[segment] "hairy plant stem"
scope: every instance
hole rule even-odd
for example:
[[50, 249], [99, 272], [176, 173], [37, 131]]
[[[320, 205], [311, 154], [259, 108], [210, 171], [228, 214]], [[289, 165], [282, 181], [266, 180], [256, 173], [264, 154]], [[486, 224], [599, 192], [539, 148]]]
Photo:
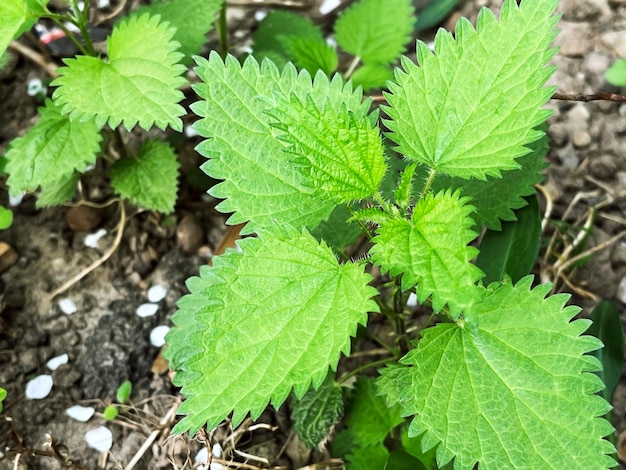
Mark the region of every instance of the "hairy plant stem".
[[437, 174], [437, 171], [433, 169], [430, 169], [429, 174], [422, 190], [421, 194], [421, 198], [425, 197], [430, 191], [433, 183]]
[[50, 19], [64, 32], [66, 36], [79, 50], [83, 55], [91, 55], [84, 45], [76, 38], [75, 34], [71, 31], [65, 26], [64, 22], [70, 22], [78, 27], [79, 26], [75, 18], [68, 16], [53, 14], [42, 16]]
[[219, 30], [220, 50], [220, 56], [225, 59], [228, 53], [229, 49], [228, 38], [227, 15], [227, 4], [228, 3], [224, 2], [221, 8], [220, 13], [218, 29]]
[[[359, 225], [364, 233], [370, 241], [373, 239], [372, 235], [369, 229], [365, 223], [361, 220], [359, 219], [355, 219], [355, 220]], [[356, 215], [356, 211], [351, 207], [347, 204], [344, 205], [353, 217], [357, 216]]]
[[72, 0], [72, 7], [76, 21], [75, 25], [76, 24], [80, 30], [83, 39], [85, 43], [86, 48], [88, 52], [88, 55], [95, 56], [97, 55], [94, 48], [89, 32], [87, 28], [88, 18], [87, 13], [89, 2], [85, 0], [82, 11], [78, 8], [78, 0]]
[[355, 56], [349, 66], [344, 75], [344, 79], [347, 80], [350, 78], [356, 68], [359, 64], [361, 60], [360, 56]]
[[391, 362], [395, 362], [402, 356], [396, 355], [394, 356], [375, 361], [369, 363], [362, 366], [356, 368], [339, 378], [336, 382], [339, 385], [345, 382], [350, 378], [369, 368], [381, 366]]

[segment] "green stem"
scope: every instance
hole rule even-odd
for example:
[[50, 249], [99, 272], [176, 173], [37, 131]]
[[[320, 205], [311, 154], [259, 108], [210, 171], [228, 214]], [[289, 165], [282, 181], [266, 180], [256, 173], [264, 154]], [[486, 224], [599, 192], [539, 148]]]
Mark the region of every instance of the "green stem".
[[228, 54], [229, 48], [228, 39], [227, 16], [227, 2], [223, 2], [223, 4], [220, 13], [218, 29], [219, 30], [220, 48], [220, 55], [224, 60]]
[[85, 1], [82, 11], [78, 7], [78, 0], [72, 0], [72, 8], [75, 14], [76, 23], [79, 28], [87, 50], [88, 51], [88, 55], [95, 56], [97, 55], [87, 28], [88, 18], [88, 7], [89, 1]]
[[78, 27], [78, 25], [74, 18], [53, 14], [54, 15], [49, 15], [41, 16], [51, 19], [58, 27], [62, 29], [68, 39], [70, 39], [83, 55], [89, 55], [88, 50], [77, 39], [74, 33], [69, 30], [64, 24], [64, 22], [69, 21], [74, 24]]
[[430, 171], [427, 179], [422, 190], [421, 195], [422, 198], [426, 196], [430, 191], [433, 183], [437, 174], [437, 170], [431, 169]]
[[[370, 241], [373, 239], [372, 235], [369, 229], [365, 223], [362, 220], [356, 219], [355, 220], [359, 225], [364, 233]], [[344, 205], [353, 217], [356, 216], [356, 211], [351, 207], [347, 204]]]
[[373, 197], [376, 202], [381, 206], [384, 211], [390, 215], [392, 215], [393, 214], [391, 210], [390, 206], [387, 201], [386, 202], [380, 193], [376, 193]]
[[361, 59], [360, 56], [355, 56], [349, 66], [344, 75], [344, 78], [346, 81], [349, 80], [354, 71], [360, 62]]
[[335, 382], [339, 385], [343, 383], [353, 376], [361, 372], [370, 368], [379, 366], [385, 364], [389, 362], [394, 362], [398, 360], [400, 356], [397, 355], [390, 358], [385, 358], [380, 360], [374, 361], [359, 367], [349, 372], [340, 378]]

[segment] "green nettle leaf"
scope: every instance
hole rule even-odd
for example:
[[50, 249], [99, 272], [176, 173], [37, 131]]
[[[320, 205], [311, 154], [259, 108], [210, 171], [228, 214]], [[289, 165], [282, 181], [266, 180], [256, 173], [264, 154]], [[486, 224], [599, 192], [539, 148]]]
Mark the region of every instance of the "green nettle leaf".
[[30, 29], [37, 21], [39, 17], [47, 11], [46, 6], [49, 0], [3, 0], [0, 4], [0, 17], [3, 21], [0, 25], [0, 55], [4, 53], [12, 40]]
[[336, 105], [326, 101], [320, 106], [308, 95], [303, 102], [295, 94], [288, 97], [277, 96], [273, 108], [267, 113], [276, 120], [272, 125], [281, 131], [278, 137], [288, 144], [287, 150], [297, 156], [296, 162], [308, 181], [339, 203], [345, 203], [370, 197], [376, 193], [387, 169], [382, 141], [378, 128], [372, 124], [372, 119], [364, 113], [358, 114], [345, 108], [336, 109]]
[[334, 382], [334, 374], [330, 374], [317, 390], [311, 389], [299, 400], [294, 400], [291, 406], [292, 411], [291, 416], [294, 422], [294, 428], [303, 442], [311, 449], [323, 446], [327, 440], [335, 424], [342, 416], [344, 407], [341, 387]]
[[192, 63], [191, 56], [200, 53], [207, 40], [206, 35], [211, 29], [217, 14], [224, 0], [158, 0], [147, 6], [142, 7], [131, 16], [140, 16], [147, 12], [152, 16], [159, 15], [162, 22], [167, 22], [176, 29], [173, 39], [181, 44], [180, 50], [185, 56], [184, 63]]
[[616, 465], [610, 455], [614, 446], [602, 438], [614, 430], [607, 420], [598, 418], [610, 410], [610, 405], [594, 393], [604, 388], [601, 380], [591, 372], [600, 369], [599, 360], [585, 353], [601, 348], [601, 342], [590, 336], [580, 336], [591, 323], [587, 320], [570, 321], [578, 311], [577, 307], [564, 307], [567, 295], [546, 296], [551, 285], [542, 285], [531, 290], [532, 277], [528, 276], [514, 286], [508, 282], [485, 291], [482, 302], [475, 304], [472, 315], [452, 324], [440, 324], [422, 331], [423, 337], [416, 348], [401, 360], [413, 380], [402, 401], [405, 415], [415, 415], [410, 426], [410, 436], [423, 435], [422, 445], [425, 450], [437, 446], [437, 461], [440, 467], [454, 457], [455, 469], [472, 469], [478, 462], [481, 469], [525, 468], [532, 469], [562, 469], [566, 468], [605, 469]]
[[335, 36], [339, 46], [349, 53], [359, 57], [365, 63], [387, 64], [395, 61], [405, 50], [413, 30], [414, 20], [413, 16], [414, 12], [411, 0], [360, 0], [344, 12], [335, 24]]
[[208, 60], [197, 58], [198, 65], [196, 71], [203, 82], [193, 87], [202, 100], [192, 105], [193, 112], [203, 118], [194, 125], [199, 134], [209, 139], [198, 145], [198, 151], [210, 159], [201, 167], [210, 177], [224, 181], [212, 187], [209, 193], [216, 198], [225, 199], [217, 206], [220, 211], [233, 214], [227, 222], [231, 225], [249, 221], [243, 232], [249, 233], [255, 230], [274, 227], [275, 220], [296, 226], [314, 227], [329, 217], [336, 204], [336, 199], [316, 189], [293, 163], [294, 156], [284, 151], [285, 145], [273, 133], [265, 102], [259, 97], [271, 98], [275, 92], [287, 95], [293, 92], [302, 99], [309, 95], [319, 104], [327, 98], [335, 113], [342, 106], [356, 113], [366, 113], [369, 107], [369, 100], [363, 101], [360, 90], [353, 92], [350, 85], [344, 85], [339, 75], [331, 81], [322, 73], [318, 73], [313, 83], [307, 71], [297, 73], [294, 65], [287, 65], [282, 73], [267, 59], [260, 65], [251, 57], [242, 65], [230, 55], [225, 64], [217, 53], [212, 53]]
[[392, 429], [404, 421], [401, 415], [401, 407], [397, 404], [388, 406], [383, 397], [379, 395], [375, 380], [367, 377], [360, 377], [356, 383], [354, 394], [346, 410], [346, 424], [352, 436], [354, 444], [359, 447], [370, 447], [383, 442]]
[[179, 165], [176, 154], [168, 144], [156, 141], [146, 141], [140, 149], [136, 158], [122, 158], [113, 165], [111, 172], [111, 184], [116, 192], [124, 198], [128, 198], [133, 204], [140, 207], [165, 213], [171, 213], [174, 209], [178, 187], [178, 171]]
[[300, 232], [286, 226], [268, 231], [261, 231], [258, 238], [248, 238], [238, 243], [242, 253], [232, 250], [215, 259], [213, 267], [201, 267], [200, 278], [191, 278], [188, 282], [189, 293], [178, 302], [179, 309], [172, 319], [176, 326], [167, 336], [168, 347], [164, 353], [176, 373], [174, 383], [181, 387], [186, 400], [177, 411], [186, 417], [175, 426], [174, 432], [196, 431], [206, 423], [209, 428], [214, 427], [232, 411], [232, 425], [237, 426], [249, 412], [255, 420], [271, 400], [275, 407], [281, 406], [293, 387], [297, 398], [302, 397], [312, 384], [316, 389], [327, 375], [329, 368], [335, 369], [341, 353], [348, 354], [350, 347], [350, 337], [355, 334], [358, 324], [366, 324], [368, 311], [378, 311], [377, 305], [370, 299], [377, 291], [368, 285], [371, 276], [363, 272], [363, 265], [350, 263], [340, 266], [331, 249], [318, 243], [307, 231]]
[[348, 462], [347, 469], [350, 470], [384, 470], [389, 457], [389, 452], [381, 442], [375, 445], [363, 448], [354, 449], [354, 453], [349, 454], [345, 457]]
[[459, 0], [431, 0], [423, 10], [419, 12], [417, 20], [414, 27], [416, 31], [422, 31], [437, 25], [447, 18], [459, 2]]
[[37, 208], [43, 208], [50, 207], [62, 204], [73, 199], [76, 192], [77, 185], [80, 178], [79, 172], [74, 172], [74, 173], [61, 179], [42, 186], [37, 198], [36, 205]]
[[70, 114], [73, 119], [85, 120], [93, 118], [100, 128], [107, 123], [113, 128], [121, 124], [130, 131], [138, 122], [141, 128], [149, 130], [154, 124], [162, 130], [169, 126], [178, 131], [182, 130], [181, 116], [185, 114], [185, 109], [178, 104], [184, 96], [178, 88], [186, 83], [186, 79], [180, 76], [186, 69], [184, 65], [178, 63], [184, 55], [177, 51], [180, 44], [172, 39], [177, 30], [166, 23], [160, 23], [160, 17], [145, 15], [119, 22], [108, 40], [108, 63], [96, 57], [84, 56], [63, 60], [67, 66], [57, 70], [61, 76], [52, 82], [52, 86], [58, 86], [53, 96], [57, 104], [63, 106], [63, 112]]
[[12, 224], [14, 216], [13, 215], [13, 211], [2, 206], [0, 206], [0, 230], [3, 230], [9, 228]]
[[482, 282], [487, 285], [493, 282], [501, 282], [505, 276], [509, 276], [513, 283], [530, 274], [538, 255], [541, 242], [541, 217], [536, 196], [530, 196], [528, 205], [516, 211], [517, 220], [503, 223], [502, 229], [498, 231], [488, 230], [484, 233], [480, 247], [480, 252], [476, 260], [476, 265], [486, 274]]
[[344, 248], [353, 244], [363, 233], [362, 229], [355, 221], [350, 221], [351, 215], [347, 208], [343, 205], [339, 205], [333, 210], [328, 219], [323, 221], [311, 231], [312, 235], [318, 240], [322, 240], [333, 248], [341, 252]]
[[608, 82], [615, 86], [619, 86], [621, 87], [626, 86], [626, 59], [620, 59], [615, 62], [605, 73], [605, 77]]
[[310, 19], [298, 14], [282, 10], [274, 10], [267, 15], [261, 22], [253, 35], [253, 54], [258, 59], [268, 56], [269, 53], [283, 57], [285, 63], [292, 58], [287, 48], [288, 44], [285, 39], [297, 38], [314, 40], [320, 43], [325, 43], [325, 41], [320, 27], [314, 24]]
[[482, 9], [478, 17], [476, 31], [464, 17], [457, 24], [454, 39], [451, 33], [440, 30], [435, 39], [435, 54], [431, 52], [426, 44], [418, 41], [418, 66], [405, 57], [402, 61], [404, 71], [396, 70], [396, 84], [390, 83], [389, 106], [384, 108], [391, 119], [385, 123], [391, 131], [389, 137], [398, 144], [398, 149], [406, 158], [423, 163], [436, 170], [458, 177], [484, 179], [488, 176], [499, 176], [503, 170], [519, 168], [518, 158], [530, 152], [525, 146], [544, 135], [534, 128], [546, 120], [551, 111], [541, 109], [554, 92], [555, 87], [543, 87], [555, 67], [545, 66], [556, 50], [549, 47], [556, 34], [553, 29], [558, 17], [553, 14], [558, 0], [524, 1], [518, 6], [515, 0], [504, 0], [499, 23], [490, 10]]
[[356, 69], [350, 78], [352, 82], [355, 86], [361, 86], [367, 93], [372, 89], [378, 89], [386, 87], [387, 81], [394, 80], [394, 75], [390, 67], [385, 64], [364, 64], [364, 65]]
[[61, 113], [61, 109], [50, 100], [46, 100], [45, 106], [39, 109], [42, 118], [23, 136], [13, 141], [6, 156], [8, 160], [6, 170], [9, 174], [8, 185], [12, 194], [18, 194], [24, 191], [35, 191], [39, 186], [46, 187], [70, 179], [75, 170], [84, 171], [87, 166], [95, 162], [100, 148], [101, 134], [93, 121], [80, 122], [73, 121]]
[[419, 201], [414, 208], [411, 221], [399, 217], [390, 219], [378, 228], [371, 252], [375, 263], [393, 276], [402, 275], [402, 289], [407, 290], [418, 283], [416, 295], [421, 303], [431, 296], [433, 310], [439, 312], [447, 303], [453, 316], [457, 316], [465, 309], [469, 309], [477, 299], [479, 291], [474, 283], [484, 275], [471, 261], [479, 251], [467, 245], [477, 236], [471, 229], [473, 222], [470, 215], [474, 208], [466, 204], [469, 199], [460, 197], [458, 191], [454, 193], [447, 191], [429, 195]]
[[[472, 204], [476, 209], [473, 215], [477, 225], [486, 225], [489, 230], [501, 230], [502, 226], [501, 221], [516, 221], [516, 216], [513, 211], [524, 207], [527, 203], [525, 197], [535, 194], [535, 185], [543, 181], [543, 171], [547, 165], [545, 158], [549, 149], [549, 139], [545, 134], [543, 137], [527, 145], [531, 152], [516, 160], [520, 165], [519, 169], [503, 171], [500, 178], [489, 177], [485, 180], [472, 179], [468, 180], [458, 177], [453, 178], [442, 173], [438, 174], [433, 185], [433, 190], [449, 188], [454, 189], [460, 188], [463, 195], [471, 198]], [[541, 131], [547, 130], [547, 126], [538, 126]]]
[[327, 75], [335, 71], [338, 65], [338, 56], [335, 49], [324, 41], [312, 38], [290, 37], [285, 37], [282, 41], [289, 56], [298, 68], [304, 69], [314, 76], [319, 69]]

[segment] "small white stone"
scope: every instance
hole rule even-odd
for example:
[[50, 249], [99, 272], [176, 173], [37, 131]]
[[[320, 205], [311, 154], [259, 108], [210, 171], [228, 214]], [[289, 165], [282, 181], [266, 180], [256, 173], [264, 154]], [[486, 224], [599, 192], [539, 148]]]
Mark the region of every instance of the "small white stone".
[[191, 138], [198, 136], [199, 134], [198, 132], [193, 125], [191, 125], [185, 127], [185, 133], [186, 137]]
[[55, 370], [62, 365], [67, 364], [69, 360], [68, 354], [63, 354], [61, 355], [60, 355], [50, 359], [47, 363], [47, 367], [52, 370]]
[[225, 470], [224, 466], [220, 463], [216, 462], [211, 462], [209, 469], [210, 470]]
[[156, 347], [162, 347], [165, 343], [165, 335], [169, 332], [170, 328], [169, 326], [162, 325], [156, 327], [151, 331], [150, 336], [150, 340], [152, 345]]
[[415, 293], [411, 292], [407, 300], [407, 307], [412, 308], [417, 306], [418, 302], [418, 301], [417, 297]]
[[90, 447], [97, 450], [101, 452], [106, 452], [110, 450], [112, 446], [112, 434], [110, 430], [103, 426], [87, 431], [85, 435], [85, 440]]
[[105, 229], [99, 229], [97, 232], [87, 235], [84, 240], [84, 245], [91, 248], [98, 248], [98, 243], [100, 239], [108, 233]]
[[194, 462], [199, 464], [208, 463], [208, 448], [206, 447], [202, 447], [197, 453], [194, 458]]
[[71, 418], [77, 421], [82, 422], [86, 422], [93, 416], [95, 412], [95, 408], [91, 407], [85, 407], [77, 405], [67, 408], [65, 414]]
[[258, 9], [260, 10], [256, 10], [254, 15], [255, 19], [257, 22], [261, 22], [267, 15], [267, 11], [262, 9]]
[[626, 276], [621, 279], [617, 289], [616, 297], [617, 295], [618, 300], [625, 304], [626, 304]]
[[63, 298], [58, 301], [58, 305], [60, 309], [64, 314], [69, 315], [73, 314], [77, 311], [77, 307], [76, 304], [72, 299], [68, 298]]
[[319, 8], [319, 12], [323, 15], [327, 14], [340, 5], [341, 1], [342, 0], [324, 0], [320, 6]]
[[27, 94], [30, 96], [35, 96], [41, 93], [45, 93], [47, 91], [46, 90], [40, 78], [34, 78], [30, 80], [29, 81], [27, 85]]
[[27, 399], [41, 399], [46, 398], [49, 394], [53, 386], [53, 381], [52, 376], [45, 374], [38, 376], [31, 380], [27, 383], [26, 388], [25, 394]]
[[110, 0], [98, 0], [97, 7], [100, 8], [105, 8], [110, 6]]
[[159, 307], [157, 304], [151, 303], [143, 303], [145, 304], [141, 304], [136, 310], [136, 313], [138, 316], [143, 318], [153, 316], [157, 311]]
[[11, 195], [9, 192], [9, 206], [12, 207], [16, 207], [20, 205], [22, 201], [25, 194], [23, 191], [22, 193], [21, 193], [17, 195]]
[[165, 298], [167, 294], [167, 290], [164, 286], [160, 285], [154, 285], [148, 290], [147, 295], [149, 302], [157, 303]]
[[221, 458], [222, 454], [222, 448], [220, 444], [218, 443], [217, 443], [213, 445], [212, 450], [212, 454], [217, 458]]

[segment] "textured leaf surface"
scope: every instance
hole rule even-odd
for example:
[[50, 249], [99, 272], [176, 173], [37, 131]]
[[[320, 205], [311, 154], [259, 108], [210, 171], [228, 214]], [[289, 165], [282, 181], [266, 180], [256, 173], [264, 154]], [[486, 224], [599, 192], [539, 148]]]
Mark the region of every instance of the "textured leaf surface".
[[447, 303], [453, 315], [459, 315], [464, 308], [470, 307], [475, 300], [477, 294], [475, 282], [482, 277], [482, 272], [469, 261], [478, 253], [475, 248], [467, 246], [477, 235], [469, 229], [473, 223], [470, 214], [473, 210], [472, 206], [466, 205], [467, 199], [449, 191], [427, 196], [416, 203], [411, 220], [400, 218], [391, 219], [378, 229], [371, 252], [375, 263], [381, 266], [383, 271], [389, 271], [392, 276], [402, 275], [402, 288], [406, 290], [417, 284], [417, 297], [421, 303], [431, 296], [433, 309], [438, 313]]
[[58, 105], [63, 105], [63, 113], [70, 113], [71, 117], [83, 120], [93, 118], [100, 128], [107, 122], [113, 129], [122, 123], [128, 131], [138, 123], [141, 128], [147, 130], [154, 125], [162, 129], [169, 126], [178, 131], [182, 130], [181, 116], [185, 114], [184, 108], [177, 103], [185, 96], [178, 88], [187, 82], [181, 75], [187, 69], [178, 61], [184, 56], [177, 51], [179, 44], [171, 39], [177, 30], [159, 22], [161, 18], [144, 15], [126, 20], [117, 25], [108, 40], [108, 63], [96, 57], [82, 56], [64, 61], [67, 66], [58, 70], [61, 76], [53, 82], [52, 86], [58, 86], [53, 95]]
[[387, 64], [393, 62], [403, 53], [410, 38], [414, 23], [412, 2], [408, 0], [360, 0], [342, 14], [335, 24], [335, 36], [338, 43], [344, 50], [360, 58], [365, 63]]
[[438, 444], [437, 458], [439, 466], [455, 458], [455, 469], [472, 469], [478, 461], [483, 469], [523, 468], [534, 469], [606, 469], [615, 463], [607, 454], [614, 451], [612, 445], [601, 438], [613, 431], [608, 421], [599, 418], [611, 407], [595, 393], [604, 386], [597, 376], [588, 372], [599, 369], [599, 361], [585, 354], [602, 346], [596, 338], [580, 335], [590, 324], [585, 320], [570, 321], [579, 308], [563, 306], [568, 296], [559, 295], [545, 298], [551, 286], [543, 285], [531, 290], [532, 277], [527, 277], [514, 286], [508, 283], [485, 292], [483, 302], [475, 305], [473, 315], [457, 324], [443, 324], [424, 330], [420, 344], [402, 360], [412, 378], [412, 384], [403, 400], [405, 415], [415, 415], [410, 428], [411, 436], [424, 433], [423, 444], [425, 450]]
[[[500, 178], [489, 177], [485, 180], [472, 179], [468, 180], [458, 177], [453, 178], [441, 173], [437, 177], [433, 185], [433, 190], [449, 188], [454, 189], [460, 188], [463, 195], [471, 198], [472, 204], [476, 209], [472, 216], [479, 227], [484, 224], [490, 230], [500, 230], [502, 226], [501, 221], [513, 221], [517, 219], [514, 210], [522, 208], [527, 204], [525, 197], [535, 194], [535, 185], [543, 181], [543, 171], [547, 165], [545, 157], [549, 149], [549, 138], [545, 135], [538, 140], [527, 145], [531, 152], [516, 160], [520, 165], [519, 169], [504, 171]], [[547, 130], [547, 126], [540, 126], [539, 129], [543, 131]]]
[[111, 183], [116, 192], [124, 198], [128, 198], [134, 205], [147, 209], [167, 213], [172, 212], [176, 201], [178, 186], [178, 171], [179, 165], [176, 154], [168, 144], [156, 141], [146, 141], [139, 151], [136, 158], [124, 158], [117, 161], [113, 166], [111, 174]]
[[288, 49], [288, 41], [296, 38], [312, 40], [321, 43], [325, 43], [321, 29], [313, 23], [310, 19], [298, 14], [282, 10], [274, 10], [267, 15], [261, 22], [253, 36], [253, 50], [254, 55], [258, 60], [271, 54], [275, 56], [283, 57], [284, 62], [276, 65], [283, 65], [287, 62], [293, 59]]
[[404, 421], [401, 415], [401, 407], [396, 404], [388, 406], [383, 397], [379, 395], [374, 378], [361, 377], [357, 381], [352, 399], [346, 411], [346, 424], [353, 437], [353, 441], [355, 445], [363, 448], [373, 446], [383, 442], [392, 429]]
[[36, 205], [37, 208], [42, 208], [56, 206], [72, 200], [76, 192], [77, 186], [79, 179], [79, 174], [75, 171], [74, 173], [44, 186], [42, 186], [37, 198]]
[[298, 68], [304, 69], [313, 75], [319, 70], [328, 75], [335, 71], [338, 65], [338, 56], [335, 49], [322, 40], [308, 38], [294, 37], [288, 37], [283, 40], [286, 50], [289, 56]]
[[46, 10], [45, 6], [48, 0], [3, 0], [0, 3], [0, 17], [2, 20], [0, 24], [0, 56], [4, 53], [11, 41], [22, 33], [29, 30], [39, 18]]
[[476, 31], [465, 18], [458, 22], [454, 40], [451, 33], [440, 30], [436, 37], [434, 55], [423, 42], [418, 42], [418, 66], [405, 57], [402, 61], [404, 71], [396, 70], [396, 84], [391, 84], [387, 99], [390, 106], [384, 109], [392, 120], [385, 122], [392, 132], [388, 136], [398, 144], [398, 150], [407, 158], [421, 162], [436, 170], [458, 177], [484, 179], [488, 176], [499, 176], [501, 171], [520, 167], [516, 159], [529, 152], [525, 145], [538, 139], [542, 134], [533, 128], [549, 117], [550, 111], [540, 109], [554, 92], [554, 87], [542, 87], [555, 68], [545, 66], [556, 50], [548, 48], [556, 33], [552, 30], [558, 18], [553, 15], [557, 0], [525, 1], [518, 7], [515, 0], [504, 0], [499, 23], [490, 10], [484, 9], [479, 14]]
[[373, 64], [364, 64], [364, 65], [355, 70], [355, 71], [350, 78], [355, 86], [360, 86], [367, 92], [373, 89], [378, 89], [386, 87], [387, 81], [394, 79], [394, 75], [389, 65]]
[[528, 205], [516, 211], [517, 220], [503, 223], [502, 229], [498, 231], [488, 230], [484, 233], [480, 247], [480, 252], [476, 260], [476, 265], [486, 274], [482, 281], [486, 286], [493, 282], [501, 282], [505, 276], [509, 276], [513, 283], [530, 274], [538, 255], [541, 242], [541, 218], [536, 196], [530, 196]]
[[259, 97], [271, 98], [276, 91], [285, 94], [294, 93], [303, 99], [308, 93], [317, 102], [323, 103], [326, 98], [338, 107], [345, 103], [348, 109], [361, 113], [367, 112], [369, 101], [362, 102], [362, 94], [354, 92], [337, 77], [330, 82], [323, 74], [317, 74], [313, 85], [309, 74], [305, 72], [298, 74], [292, 65], [288, 65], [281, 74], [271, 62], [265, 60], [261, 66], [251, 57], [242, 65], [231, 56], [225, 62], [214, 52], [208, 60], [198, 59], [197, 73], [204, 82], [193, 87], [202, 100], [191, 106], [194, 112], [203, 118], [194, 126], [202, 136], [210, 138], [198, 147], [198, 152], [210, 159], [201, 167], [210, 176], [224, 181], [212, 187], [210, 194], [223, 200], [217, 208], [224, 213], [234, 212], [227, 223], [236, 224], [251, 221], [244, 229], [248, 233], [258, 229], [274, 227], [274, 219], [296, 226], [314, 227], [329, 216], [336, 204], [335, 199], [316, 190], [293, 163], [294, 156], [284, 151], [286, 145], [276, 137], [270, 124], [271, 118], [265, 113], [267, 106]]
[[276, 228], [270, 232], [262, 232], [259, 238], [247, 238], [239, 243], [242, 253], [231, 251], [214, 259], [214, 266], [201, 268], [200, 278], [192, 278], [187, 282], [190, 293], [179, 301], [179, 310], [171, 319], [177, 326], [167, 336], [168, 348], [164, 351], [172, 368], [177, 371], [174, 381], [181, 389], [187, 400], [179, 407], [179, 413], [187, 415], [175, 428], [175, 432], [196, 431], [207, 422], [210, 429], [233, 411], [233, 425], [240, 423], [249, 411], [254, 420], [265, 408], [270, 400], [274, 406], [279, 406], [294, 387], [297, 398], [303, 396], [311, 384], [317, 387], [325, 379], [329, 368], [335, 369], [341, 353], [347, 354], [350, 348], [350, 336], [354, 335], [358, 324], [366, 323], [368, 311], [377, 311], [376, 305], [370, 298], [377, 292], [367, 284], [371, 278], [358, 263], [339, 265], [332, 251], [326, 245], [321, 245], [307, 232]]
[[330, 374], [317, 390], [311, 389], [299, 400], [295, 400], [291, 405], [292, 412], [291, 416], [294, 422], [294, 428], [303, 442], [311, 449], [320, 448], [325, 444], [335, 424], [342, 416], [344, 407], [341, 387], [334, 382], [334, 374]]
[[389, 452], [381, 442], [375, 445], [368, 447], [355, 449], [354, 453], [348, 454], [346, 457], [347, 463], [347, 470], [384, 470], [389, 456]]
[[12, 194], [17, 194], [23, 191], [34, 191], [40, 186], [56, 185], [59, 181], [69, 179], [75, 170], [82, 171], [90, 164], [95, 163], [100, 147], [101, 136], [97, 127], [93, 121], [81, 122], [70, 120], [68, 116], [62, 115], [59, 107], [55, 106], [51, 100], [47, 100], [45, 106], [39, 109], [41, 117], [38, 123], [23, 136], [13, 141], [10, 149], [7, 153], [7, 163], [6, 172], [10, 174], [8, 184]]
[[140, 16], [147, 12], [151, 16], [159, 15], [162, 22], [167, 22], [176, 29], [173, 39], [181, 44], [180, 50], [185, 56], [184, 63], [192, 63], [191, 56], [200, 53], [203, 45], [207, 40], [206, 35], [211, 29], [223, 0], [157, 0], [150, 5], [140, 8], [132, 16]]
[[378, 130], [365, 113], [356, 114], [344, 107], [338, 108], [336, 104], [326, 101], [320, 106], [308, 95], [303, 102], [295, 94], [288, 97], [277, 97], [274, 108], [267, 112], [277, 121], [272, 123], [280, 132], [278, 137], [289, 145], [287, 150], [297, 156], [296, 160], [305, 176], [315, 187], [336, 198], [337, 202], [345, 203], [366, 198], [375, 195], [386, 171], [386, 166], [382, 141]]

